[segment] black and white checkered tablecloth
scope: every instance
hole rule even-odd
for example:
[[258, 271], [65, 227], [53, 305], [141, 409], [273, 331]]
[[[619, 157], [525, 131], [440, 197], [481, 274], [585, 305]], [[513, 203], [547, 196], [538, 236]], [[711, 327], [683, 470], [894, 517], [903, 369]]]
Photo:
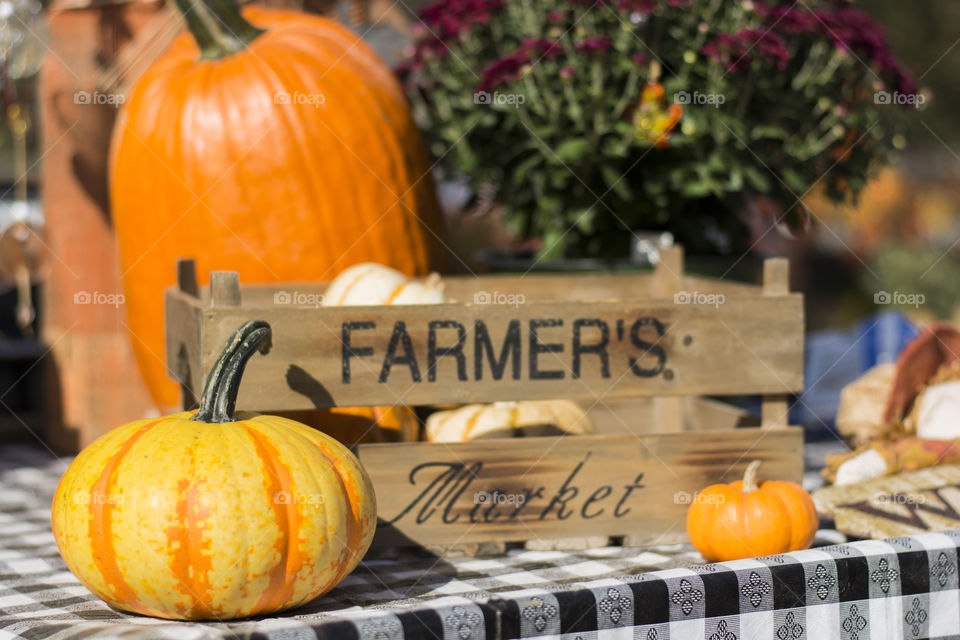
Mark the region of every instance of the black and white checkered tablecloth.
[[701, 557], [684, 545], [643, 549], [609, 547], [580, 552], [544, 552], [517, 550], [494, 558], [440, 559], [430, 556], [366, 561], [329, 595], [281, 617], [225, 623], [176, 623], [119, 613], [94, 597], [71, 575], [57, 553], [49, 522], [49, 503], [65, 463], [33, 447], [4, 447], [0, 454], [0, 638], [166, 638], [185, 640], [208, 638], [270, 638], [275, 640], [445, 638], [464, 640], [484, 638], [682, 639], [743, 640], [754, 638], [876, 640], [882, 638], [929, 638], [960, 637], [960, 591], [958, 587], [960, 531], [823, 547], [769, 558], [697, 566]]

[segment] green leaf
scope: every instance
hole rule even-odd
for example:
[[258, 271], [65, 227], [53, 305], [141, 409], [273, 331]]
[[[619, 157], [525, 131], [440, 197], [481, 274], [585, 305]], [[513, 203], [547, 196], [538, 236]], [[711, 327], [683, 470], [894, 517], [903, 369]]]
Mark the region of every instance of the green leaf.
[[600, 172], [604, 183], [608, 189], [612, 189], [615, 194], [620, 198], [624, 200], [629, 200], [632, 196], [628, 178], [622, 175], [610, 165], [604, 164], [600, 166]]
[[562, 169], [553, 171], [549, 177], [549, 183], [550, 187], [556, 190], [563, 190], [573, 178], [573, 175], [565, 169], [561, 168]]
[[790, 131], [783, 127], [776, 125], [757, 125], [751, 131], [751, 138], [755, 140], [762, 138], [780, 140], [787, 140], [791, 135]]
[[790, 189], [798, 193], [805, 191], [807, 187], [807, 181], [798, 171], [791, 167], [784, 167], [781, 171], [781, 176]]
[[596, 206], [590, 208], [571, 211], [570, 216], [576, 228], [586, 234], [593, 233], [597, 210]]
[[509, 173], [511, 181], [517, 184], [523, 183], [529, 179], [528, 174], [536, 168], [539, 169], [538, 165], [543, 164], [544, 159], [542, 155], [538, 153], [534, 153], [515, 164], [513, 168]]
[[564, 162], [568, 162], [579, 159], [585, 153], [589, 147], [589, 142], [583, 138], [570, 138], [565, 140], [553, 150], [559, 159]]
[[683, 195], [692, 198], [700, 198], [708, 195], [713, 191], [711, 181], [704, 179], [702, 180], [693, 180], [688, 182], [683, 186], [682, 191]]
[[755, 166], [751, 165], [744, 165], [742, 168], [747, 183], [760, 193], [768, 193], [770, 189], [770, 179], [766, 169], [759, 169]]
[[732, 166], [724, 189], [729, 192], [737, 192], [742, 191], [744, 182], [743, 172], [741, 171], [740, 167]]

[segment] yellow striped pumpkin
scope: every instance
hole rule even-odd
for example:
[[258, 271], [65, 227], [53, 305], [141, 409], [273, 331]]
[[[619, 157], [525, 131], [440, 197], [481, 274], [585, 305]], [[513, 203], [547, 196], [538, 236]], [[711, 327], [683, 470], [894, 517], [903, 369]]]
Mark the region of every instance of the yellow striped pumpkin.
[[413, 280], [396, 270], [377, 263], [368, 262], [351, 266], [339, 274], [330, 284], [325, 292], [323, 302], [324, 306], [412, 305], [423, 304], [439, 304], [445, 301], [443, 284], [438, 274], [433, 273], [421, 281]]
[[560, 399], [554, 400], [505, 402], [466, 405], [457, 409], [435, 412], [428, 417], [425, 427], [427, 440], [437, 442], [450, 442], [474, 440], [484, 438], [523, 437], [545, 435], [582, 434], [592, 434], [594, 430], [592, 423], [581, 407], [572, 401]]
[[61, 553], [69, 568], [91, 591], [116, 608], [157, 617], [179, 619], [226, 619], [267, 613], [298, 606], [332, 589], [355, 568], [371, 543], [376, 523], [376, 503], [371, 481], [355, 457], [338, 441], [292, 420], [257, 414], [235, 415], [234, 408], [243, 368], [254, 352], [269, 344], [270, 328], [264, 321], [249, 321], [235, 332], [208, 377], [199, 410], [130, 423], [107, 433], [82, 451], [68, 468], [57, 489], [52, 508], [53, 531]]

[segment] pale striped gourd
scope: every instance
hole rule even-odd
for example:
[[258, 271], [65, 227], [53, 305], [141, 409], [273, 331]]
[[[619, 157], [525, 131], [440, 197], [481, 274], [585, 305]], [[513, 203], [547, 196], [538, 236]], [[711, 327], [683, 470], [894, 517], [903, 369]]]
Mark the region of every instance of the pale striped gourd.
[[595, 431], [589, 418], [580, 406], [569, 400], [550, 400], [505, 402], [467, 405], [454, 410], [438, 411], [429, 416], [426, 423], [427, 440], [437, 442], [449, 442], [464, 441], [486, 438], [573, 434], [591, 434]]

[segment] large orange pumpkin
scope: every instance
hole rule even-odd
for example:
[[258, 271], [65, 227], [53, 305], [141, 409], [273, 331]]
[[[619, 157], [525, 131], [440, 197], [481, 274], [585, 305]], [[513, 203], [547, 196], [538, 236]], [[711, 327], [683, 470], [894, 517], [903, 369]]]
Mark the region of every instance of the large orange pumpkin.
[[183, 36], [137, 81], [121, 110], [114, 133], [111, 160], [111, 205], [119, 241], [129, 328], [137, 358], [152, 396], [163, 410], [178, 405], [178, 387], [166, 376], [163, 315], [156, 312], [165, 287], [174, 285], [175, 258], [195, 257], [198, 273], [207, 274], [212, 269], [238, 271], [243, 282], [326, 280], [353, 263], [380, 261], [409, 275], [426, 275], [435, 259], [440, 222], [427, 156], [401, 88], [388, 67], [356, 35], [329, 19], [297, 12], [247, 7], [241, 16], [230, 0], [178, 0], [192, 34]]
[[67, 469], [57, 489], [52, 508], [53, 533], [66, 564], [86, 587], [117, 609], [173, 619], [237, 618], [295, 607], [329, 591], [357, 566], [370, 544], [376, 527], [376, 502], [371, 482], [356, 458], [336, 440], [296, 422], [275, 416], [234, 414], [236, 396], [245, 362], [270, 339], [270, 327], [263, 321], [249, 321], [236, 331], [208, 377], [199, 410], [134, 422], [112, 430], [83, 450]]
[[748, 465], [743, 480], [728, 484], [714, 484], [700, 491], [690, 506], [687, 515], [687, 531], [692, 544], [709, 561], [714, 562], [769, 555], [807, 548], [812, 542], [818, 526], [818, 518], [812, 498], [799, 484], [783, 481], [767, 481], [757, 485], [756, 474], [761, 462], [755, 461]]

